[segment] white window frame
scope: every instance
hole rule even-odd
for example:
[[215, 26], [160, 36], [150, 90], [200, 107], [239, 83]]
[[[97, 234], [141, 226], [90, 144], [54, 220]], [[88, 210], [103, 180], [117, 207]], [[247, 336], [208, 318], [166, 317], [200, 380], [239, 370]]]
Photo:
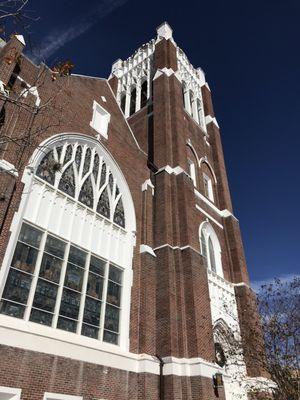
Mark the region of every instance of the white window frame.
[[195, 187], [197, 186], [196, 176], [196, 172], [195, 163], [190, 159], [188, 159], [189, 173], [189, 175], [191, 178]]
[[69, 395], [54, 393], [45, 392], [44, 395], [43, 400], [83, 400], [83, 397], [81, 396], [77, 396]]
[[[0, 386], [0, 400], [1, 400], [1, 395], [5, 395], [5, 399], [10, 400], [20, 400], [21, 398], [21, 394], [22, 390], [17, 388], [6, 387], [4, 386]], [[7, 397], [7, 395], [11, 395], [11, 397]]]
[[[23, 193], [31, 193], [33, 184], [36, 179], [33, 172], [45, 154], [44, 148], [50, 148], [65, 139], [69, 143], [77, 142], [82, 145], [86, 144], [91, 145], [98, 146], [100, 154], [106, 159], [113, 175], [119, 181], [119, 188], [123, 195], [125, 212], [126, 220], [127, 239], [131, 249], [130, 254], [126, 259], [125, 263], [121, 263], [119, 266], [124, 269], [123, 286], [123, 291], [122, 298], [127, 299], [123, 302], [123, 312], [120, 319], [120, 340], [119, 345], [114, 345], [64, 331], [25, 321], [24, 320], [0, 314], [0, 326], [2, 321], [11, 321], [11, 325], [18, 326], [17, 330], [23, 330], [34, 335], [39, 334], [46, 337], [65, 341], [70, 343], [74, 343], [114, 353], [122, 351], [129, 351], [129, 332], [132, 276], [132, 265], [133, 249], [136, 244], [136, 220], [133, 200], [127, 183], [119, 167], [114, 160], [97, 139], [77, 133], [62, 133], [47, 139], [40, 144], [32, 156], [29, 164], [25, 169], [22, 178], [24, 185]], [[23, 196], [18, 209], [14, 216], [13, 222], [10, 229], [11, 234], [4, 258], [3, 262], [3, 266], [0, 270], [0, 295], [4, 287], [15, 248], [22, 222], [23, 222], [29, 196]], [[55, 233], [56, 232], [50, 232], [63, 240], [67, 239]], [[27, 219], [27, 222], [35, 224], [33, 220]], [[38, 228], [44, 228], [37, 223]], [[101, 258], [101, 254], [95, 254]]]
[[[201, 240], [201, 235], [203, 231], [205, 244], [206, 252], [206, 257], [207, 265], [208, 269], [214, 273], [215, 273], [223, 278], [223, 273], [221, 249], [220, 243], [215, 231], [209, 222], [205, 221], [200, 225], [199, 232], [199, 237], [201, 254], [203, 255], [204, 251], [203, 246], [203, 244]], [[216, 268], [216, 272], [212, 271], [211, 266], [211, 264], [209, 248], [208, 243], [210, 237], [212, 242], [214, 252]]]
[[106, 139], [108, 139], [108, 126], [110, 121], [111, 115], [99, 104], [94, 100], [93, 105], [93, 114], [92, 119], [90, 123], [90, 126]]
[[209, 177], [204, 173], [203, 172], [203, 176], [204, 186], [206, 181], [207, 185], [207, 188], [208, 192], [203, 194], [211, 201], [214, 202], [214, 197], [213, 190], [212, 179]]

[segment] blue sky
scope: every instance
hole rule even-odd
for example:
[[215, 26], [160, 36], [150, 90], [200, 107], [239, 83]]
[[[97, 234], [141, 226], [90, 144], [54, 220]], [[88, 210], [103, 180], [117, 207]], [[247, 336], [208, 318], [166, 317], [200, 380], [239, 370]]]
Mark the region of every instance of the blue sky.
[[112, 63], [118, 58], [125, 59], [138, 47], [155, 36], [155, 28], [166, 19], [173, 28], [175, 41], [182, 47], [195, 67], [201, 66], [211, 87], [217, 119], [220, 125], [235, 214], [240, 221], [250, 276], [253, 282], [267, 280], [273, 277], [300, 274], [298, 251], [300, 238], [299, 229], [299, 159], [300, 137], [299, 119], [300, 111], [300, 55], [299, 48], [300, 26], [300, 4], [298, 0], [208, 1], [159, 1], [143, 2], [135, 0], [79, 0], [31, 0], [29, 8], [41, 19], [31, 24], [31, 42], [40, 48], [40, 55], [51, 65], [59, 60], [70, 58], [76, 66], [74, 73], [105, 77], [109, 75]]

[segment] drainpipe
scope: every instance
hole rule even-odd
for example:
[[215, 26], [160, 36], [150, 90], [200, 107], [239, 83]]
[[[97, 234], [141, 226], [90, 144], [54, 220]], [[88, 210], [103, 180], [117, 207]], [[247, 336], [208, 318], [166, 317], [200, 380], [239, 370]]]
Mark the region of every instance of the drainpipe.
[[159, 391], [159, 400], [164, 400], [164, 377], [163, 372], [164, 362], [162, 358], [160, 356], [156, 355], [156, 358], [159, 360], [160, 364], [160, 374]]

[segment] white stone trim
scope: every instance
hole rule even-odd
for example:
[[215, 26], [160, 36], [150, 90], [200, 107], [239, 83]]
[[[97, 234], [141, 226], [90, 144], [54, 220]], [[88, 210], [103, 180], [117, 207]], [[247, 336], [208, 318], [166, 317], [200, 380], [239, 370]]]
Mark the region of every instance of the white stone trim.
[[26, 44], [25, 40], [23, 35], [14, 35], [17, 40], [21, 43], [22, 43], [24, 47]]
[[4, 171], [8, 173], [17, 177], [18, 177], [18, 172], [14, 165], [3, 159], [1, 159], [0, 162], [0, 170]]
[[157, 70], [154, 76], [153, 81], [160, 77], [160, 76], [164, 74], [165, 75], [168, 77], [172, 76], [170, 75], [175, 75], [178, 80], [179, 80], [179, 76], [178, 75], [172, 68], [168, 68], [164, 67], [165, 68], [159, 69]]
[[147, 191], [148, 189], [148, 187], [150, 187], [152, 194], [153, 197], [154, 193], [154, 186], [150, 179], [147, 179], [142, 185], [142, 186], [141, 190], [143, 191]]
[[140, 252], [141, 254], [146, 253], [147, 253], [153, 256], [154, 257], [156, 257], [156, 253], [155, 255], [153, 248], [147, 245], [143, 244], [141, 245], [140, 246]]
[[164, 357], [163, 360], [164, 364], [163, 371], [164, 376], [172, 375], [181, 376], [189, 376], [187, 377], [196, 376], [200, 376], [205, 377], [212, 378], [215, 373], [220, 372], [224, 375], [226, 375], [221, 367], [216, 364], [207, 361], [201, 358], [178, 358], [170, 356], [171, 357]]
[[214, 123], [215, 126], [219, 129], [220, 129], [219, 125], [215, 117], [214, 118], [209, 115], [205, 117], [205, 121], [206, 125], [210, 124], [211, 122]]
[[271, 392], [275, 389], [277, 388], [277, 384], [275, 382], [270, 379], [263, 377], [247, 377], [243, 382], [243, 386], [245, 387], [248, 392], [254, 391], [267, 392]]
[[196, 205], [196, 209], [201, 212], [213, 222], [219, 227], [222, 229], [224, 229], [223, 225], [221, 224], [217, 221], [210, 215], [197, 204]]
[[83, 397], [81, 396], [77, 396], [69, 395], [54, 393], [45, 392], [44, 395], [43, 400], [83, 400]]
[[172, 249], [173, 250], [181, 250], [190, 249], [199, 254], [201, 254], [200, 252], [191, 246], [189, 245], [181, 246], [183, 247], [177, 246], [173, 246], [169, 244], [164, 244], [152, 249], [155, 251], [162, 249], [166, 247], [168, 247]]
[[199, 166], [200, 168], [202, 163], [206, 163], [210, 170], [213, 176], [215, 183], [217, 183], [217, 180], [214, 170], [208, 160], [207, 156], [205, 156], [200, 159], [199, 160]]
[[135, 354], [123, 350], [118, 346], [102, 342], [60, 330], [29, 322], [28, 322], [4, 315], [0, 315], [0, 343], [4, 345], [47, 354], [58, 356], [118, 369], [128, 371], [139, 373], [148, 372], [154, 374], [159, 374], [159, 362], [156, 358], [146, 354]]
[[173, 168], [171, 166], [167, 165], [159, 169], [156, 173], [157, 174], [163, 171], [171, 175], [171, 174], [178, 175], [182, 173], [186, 173], [184, 174], [188, 175], [186, 171], [180, 166], [177, 166]]
[[221, 210], [215, 206], [212, 202], [203, 195], [195, 188], [194, 191], [195, 195], [201, 200], [204, 202], [214, 211], [221, 217], [225, 218], [229, 217], [233, 217], [234, 219], [238, 221], [238, 219], [228, 210], [227, 209]]
[[157, 34], [159, 38], [164, 38], [167, 40], [172, 39], [172, 35], [173, 31], [169, 24], [166, 21], [157, 27]]
[[0, 398], [1, 400], [2, 395], [6, 396], [3, 398], [6, 400], [20, 400], [21, 398], [21, 389], [8, 387], [2, 386], [0, 386]]

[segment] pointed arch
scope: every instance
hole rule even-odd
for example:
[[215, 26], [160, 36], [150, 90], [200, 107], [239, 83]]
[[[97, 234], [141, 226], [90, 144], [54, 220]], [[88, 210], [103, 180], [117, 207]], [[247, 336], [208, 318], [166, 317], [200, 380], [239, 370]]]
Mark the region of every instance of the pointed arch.
[[217, 274], [223, 278], [222, 260], [221, 255], [221, 248], [219, 240], [217, 235], [211, 224], [207, 221], [204, 221], [199, 228], [199, 237], [201, 254], [205, 258], [206, 264], [209, 269]]
[[199, 161], [199, 167], [201, 167], [201, 164], [204, 163], [206, 164], [211, 172], [212, 175], [214, 179], [215, 184], [217, 183], [217, 179], [214, 171], [206, 156], [204, 157], [202, 157]]

